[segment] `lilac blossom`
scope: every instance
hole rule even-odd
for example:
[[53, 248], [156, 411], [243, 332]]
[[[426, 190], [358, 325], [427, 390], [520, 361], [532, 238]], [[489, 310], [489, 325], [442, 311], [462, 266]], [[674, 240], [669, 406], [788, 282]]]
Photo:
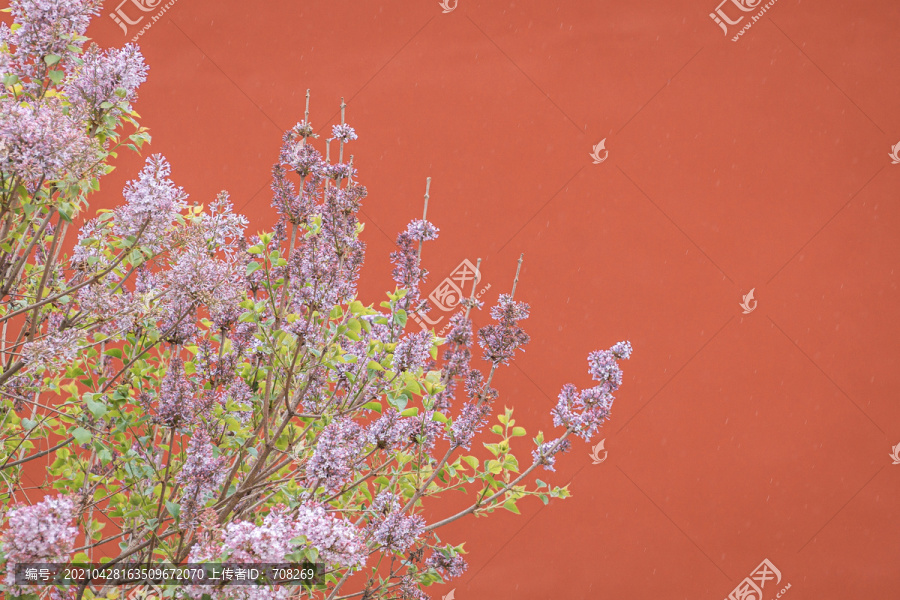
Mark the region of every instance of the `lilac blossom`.
[[437, 239], [439, 236], [439, 229], [427, 220], [418, 219], [410, 222], [407, 227], [406, 233], [415, 241], [429, 241]]
[[10, 4], [13, 21], [18, 27], [13, 30], [4, 27], [2, 40], [15, 46], [13, 56], [17, 67], [26, 75], [36, 80], [33, 84], [26, 87], [35, 91], [39, 88], [47, 68], [44, 59], [48, 54], [69, 58], [76, 54], [82, 43], [80, 38], [85, 32], [92, 17], [99, 13], [101, 0], [13, 0]]
[[555, 471], [554, 467], [557, 453], [570, 451], [571, 443], [566, 439], [558, 439], [553, 441], [545, 442], [532, 451], [532, 455], [535, 463], [543, 466], [546, 470]]
[[227, 192], [222, 190], [216, 197], [207, 210], [202, 214], [200, 224], [202, 235], [208, 246], [231, 256], [239, 249], [239, 242], [243, 240], [245, 230], [249, 222], [245, 216], [233, 212], [233, 205]]
[[274, 165], [272, 172], [273, 177], [271, 187], [273, 194], [272, 206], [276, 209], [280, 216], [296, 226], [305, 223], [313, 208], [314, 203], [307, 192], [299, 193], [293, 183], [287, 179], [285, 169], [280, 165]]
[[350, 480], [361, 459], [361, 454], [366, 442], [366, 438], [360, 425], [351, 419], [340, 418], [331, 422], [321, 433], [312, 456], [309, 460], [307, 467], [307, 478], [317, 482], [331, 492], [338, 491], [342, 485]]
[[593, 379], [606, 383], [613, 391], [617, 389], [621, 383], [622, 379], [622, 372], [616, 361], [616, 356], [609, 350], [598, 350], [590, 353], [588, 357], [589, 371]]
[[320, 559], [330, 565], [338, 565], [342, 567], [354, 569], [364, 566], [366, 559], [366, 547], [359, 535], [357, 529], [347, 520], [329, 516], [323, 506], [309, 503], [299, 506], [296, 522], [296, 534], [305, 536], [309, 544], [318, 551]]
[[400, 600], [430, 600], [430, 596], [423, 592], [416, 581], [409, 575], [404, 575], [401, 579], [398, 586], [399, 596]]
[[425, 220], [413, 220], [407, 227], [407, 229], [399, 234], [396, 243], [399, 249], [391, 253], [390, 257], [394, 267], [392, 274], [393, 278], [398, 285], [409, 291], [404, 298], [402, 308], [417, 311], [427, 311], [427, 306], [420, 306], [419, 284], [425, 281], [428, 273], [420, 264], [419, 249], [422, 242], [438, 238], [438, 228]]
[[160, 382], [156, 421], [161, 424], [168, 427], [176, 427], [192, 420], [196, 409], [197, 402], [193, 385], [185, 377], [183, 362], [179, 357], [175, 356], [171, 360], [165, 375]]
[[402, 417], [395, 409], [387, 409], [383, 415], [369, 425], [366, 434], [368, 443], [372, 444], [377, 448], [393, 452], [409, 443], [410, 418]]
[[516, 350], [528, 343], [530, 338], [517, 323], [529, 317], [529, 308], [527, 304], [513, 300], [512, 296], [505, 294], [501, 294], [496, 305], [491, 310], [491, 315], [498, 323], [482, 327], [478, 332], [478, 341], [484, 352], [484, 358], [496, 364], [506, 364], [513, 356]]
[[75, 506], [71, 499], [60, 496], [45, 498], [34, 505], [17, 508], [9, 511], [7, 527], [0, 538], [0, 546], [7, 559], [7, 572], [6, 583], [15, 589], [15, 568], [17, 564], [36, 562], [66, 562], [73, 548], [78, 529], [72, 525], [75, 515]]
[[187, 448], [187, 457], [183, 467], [176, 477], [176, 481], [182, 485], [181, 514], [182, 522], [189, 525], [195, 522], [204, 504], [212, 495], [224, 476], [221, 470], [225, 461], [224, 457], [215, 457], [214, 446], [208, 434], [204, 428], [198, 427], [193, 434]]
[[[298, 536], [296, 524], [284, 506], [279, 505], [273, 508], [265, 517], [261, 526], [245, 520], [226, 524], [224, 531], [215, 529], [215, 513], [211, 512], [208, 526], [200, 534], [188, 557], [188, 562], [203, 562], [217, 560], [224, 553], [231, 563], [265, 563], [274, 564], [286, 562], [286, 555], [292, 553], [296, 545], [292, 540]], [[216, 600], [286, 600], [291, 597], [290, 588], [276, 585], [232, 586], [227, 588], [205, 585], [193, 585], [186, 588], [188, 595], [199, 600], [205, 595]]]
[[409, 440], [419, 445], [426, 452], [430, 452], [434, 447], [438, 435], [442, 432], [444, 427], [440, 422], [433, 420], [435, 411], [423, 411], [419, 417], [410, 417], [409, 436]]
[[347, 179], [352, 178], [357, 175], [357, 170], [348, 163], [335, 163], [326, 166], [323, 171], [324, 175], [329, 178], [334, 180]]
[[97, 120], [106, 110], [118, 114], [119, 109], [114, 107], [108, 108], [101, 107], [103, 103], [133, 102], [137, 96], [136, 90], [146, 79], [147, 67], [137, 46], [129, 43], [122, 48], [112, 48], [104, 51], [94, 44], [85, 52], [81, 64], [67, 82], [65, 90], [70, 99], [88, 119]]
[[112, 274], [108, 274], [104, 281], [83, 287], [77, 294], [81, 310], [95, 318], [101, 332], [107, 335], [111, 335], [118, 331], [127, 331], [131, 329], [134, 323], [135, 313], [141, 308], [141, 304], [135, 300], [130, 292], [112, 293], [112, 291], [119, 282], [119, 278]]
[[126, 203], [116, 209], [113, 230], [117, 235], [124, 237], [136, 235], [143, 228], [141, 244], [147, 246], [154, 252], [160, 252], [167, 246], [174, 219], [187, 207], [186, 200], [187, 196], [181, 187], [176, 186], [168, 177], [172, 171], [164, 156], [157, 154], [148, 158], [144, 167], [136, 180], [129, 181], [122, 192]]
[[378, 516], [370, 525], [373, 540], [380, 546], [386, 550], [396, 552], [403, 552], [417, 540], [424, 533], [425, 521], [420, 515], [406, 515], [399, 510], [400, 503], [397, 497], [390, 492], [381, 492], [373, 502], [372, 509]]
[[71, 328], [61, 329], [63, 318], [61, 313], [53, 313], [49, 319], [46, 331], [33, 341], [24, 344], [21, 351], [23, 361], [33, 372], [40, 372], [46, 370], [55, 370], [76, 358], [81, 349], [85, 334], [82, 330]]
[[610, 348], [610, 352], [618, 359], [629, 359], [632, 353], [632, 344], [628, 341], [622, 341], [617, 343]]
[[288, 166], [302, 177], [310, 176], [314, 182], [323, 176], [326, 164], [320, 152], [310, 145], [288, 132], [285, 136], [285, 142], [282, 148], [280, 159], [281, 163]]
[[492, 408], [491, 404], [487, 402], [478, 401], [465, 403], [460, 415], [454, 419], [451, 428], [451, 440], [454, 445], [469, 449], [472, 441], [475, 436], [481, 429], [487, 421], [487, 417], [491, 414]]
[[344, 143], [357, 139], [357, 135], [354, 129], [348, 124], [332, 125], [332, 139], [337, 139]]
[[195, 241], [190, 243], [179, 253], [170, 269], [162, 274], [169, 291], [165, 299], [168, 316], [172, 316], [190, 311], [197, 306], [206, 306], [218, 328], [229, 327], [240, 314], [238, 304], [247, 296], [242, 287], [244, 279], [239, 269], [239, 261], [227, 258], [223, 259], [210, 254], [203, 243]]
[[233, 562], [242, 563], [277, 563], [285, 561], [285, 556], [293, 551], [295, 546], [292, 539], [298, 536], [297, 527], [284, 506], [277, 506], [266, 515], [261, 526], [245, 520], [226, 524], [222, 542], [228, 552], [228, 559]]
[[613, 392], [617, 390], [622, 380], [622, 372], [617, 363], [617, 359], [628, 359], [633, 349], [628, 341], [618, 343], [608, 350], [598, 350], [590, 353], [588, 358], [589, 372], [595, 380], [600, 381], [599, 385], [580, 391], [572, 384], [566, 384], [560, 392], [557, 404], [551, 411], [555, 425], [568, 428], [588, 442], [609, 415], [614, 401]]
[[425, 567], [434, 569], [443, 575], [451, 579], [461, 576], [467, 569], [467, 563], [460, 553], [448, 545], [447, 547], [439, 549], [435, 549], [429, 558], [425, 562]]
[[429, 359], [431, 350], [433, 343], [433, 337], [431, 332], [423, 331], [416, 333], [410, 334], [406, 336], [398, 342], [393, 354], [392, 368], [396, 371], [414, 371], [424, 366], [425, 362]]
[[95, 140], [88, 137], [78, 124], [62, 112], [58, 101], [48, 98], [35, 107], [11, 101], [0, 102], [0, 151], [0, 171], [17, 175], [30, 187], [42, 181], [53, 181], [62, 179], [68, 174], [80, 179], [88, 175], [91, 166], [98, 157], [99, 148]]
[[464, 313], [460, 312], [451, 317], [449, 322], [450, 328], [446, 338], [448, 347], [443, 354], [444, 363], [442, 376], [445, 388], [435, 396], [434, 409], [442, 411], [449, 409], [456, 389], [458, 377], [468, 374], [471, 357], [471, 347], [473, 339], [471, 320], [467, 319]]

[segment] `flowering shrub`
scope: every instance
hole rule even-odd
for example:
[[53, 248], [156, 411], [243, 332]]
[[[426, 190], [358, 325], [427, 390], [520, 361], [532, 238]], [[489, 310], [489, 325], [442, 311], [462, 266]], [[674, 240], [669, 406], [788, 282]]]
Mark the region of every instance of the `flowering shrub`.
[[[280, 218], [273, 231], [250, 237], [224, 192], [206, 206], [189, 203], [162, 156], [153, 156], [123, 191], [124, 203], [83, 223], [71, 254], [63, 251], [67, 234], [121, 146], [137, 150], [150, 139], [130, 106], [148, 71], [136, 47], [101, 51], [82, 35], [100, 3], [95, 0], [15, 0], [10, 10], [15, 24], [0, 27], [0, 312], [0, 469], [4, 506], [0, 559], [7, 567], [2, 589], [9, 595], [36, 592], [15, 579], [15, 566], [32, 562], [183, 563], [318, 563], [318, 587], [189, 585], [166, 588], [166, 594], [194, 598], [285, 598], [300, 593], [323, 598], [425, 598], [422, 587], [460, 576], [466, 569], [463, 547], [440, 542], [435, 530], [466, 515], [511, 510], [525, 497], [567, 497], [568, 490], [530, 478], [535, 468], [551, 469], [573, 433], [589, 441], [606, 418], [623, 377], [617, 363], [632, 353], [627, 341], [589, 355], [589, 373], [598, 385], [581, 391], [567, 384], [552, 412], [560, 437], [535, 436], [532, 464], [521, 465], [512, 450], [526, 434], [508, 409], [498, 413], [484, 461], [469, 452], [495, 412], [494, 374], [530, 340], [519, 324], [529, 316], [528, 305], [514, 298], [517, 279], [490, 312], [494, 322], [473, 332], [471, 311], [482, 306], [470, 297], [443, 340], [430, 331], [406, 332], [409, 312], [429, 310], [418, 289], [427, 274], [421, 263], [422, 245], [440, 234], [423, 216], [400, 233], [392, 258], [397, 286], [377, 308], [357, 300], [357, 281], [365, 252], [358, 212], [367, 193], [343, 147], [358, 137], [343, 117], [326, 141], [326, 156], [314, 147], [316, 134], [307, 117], [286, 133], [273, 176], [273, 204]], [[466, 508], [429, 523], [422, 515], [425, 500], [451, 490], [472, 497]], [[46, 462], [45, 499], [28, 505], [23, 470]], [[111, 586], [84, 584], [53, 589], [55, 597], [117, 597]], [[330, 144], [337, 144], [338, 162], [330, 161]], [[474, 365], [478, 344], [485, 368]]]

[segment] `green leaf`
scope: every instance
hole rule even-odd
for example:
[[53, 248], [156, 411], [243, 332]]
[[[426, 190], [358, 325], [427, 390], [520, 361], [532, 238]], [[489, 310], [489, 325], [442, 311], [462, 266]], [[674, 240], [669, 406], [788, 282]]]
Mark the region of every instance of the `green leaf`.
[[44, 57], [44, 61], [48, 66], [52, 66], [56, 64], [60, 61], [61, 57], [55, 54], [49, 54]]
[[512, 498], [503, 503], [503, 507], [508, 510], [516, 514], [521, 514], [519, 510], [516, 505], [516, 500]]
[[179, 504], [171, 501], [166, 501], [165, 504], [168, 511], [177, 521], [180, 517], [180, 510], [181, 508]]
[[48, 76], [55, 85], [59, 85], [63, 79], [64, 75], [65, 75], [64, 71], [58, 70], [51, 70], [48, 72]]
[[79, 445], [87, 443], [91, 438], [91, 434], [88, 430], [81, 427], [79, 427], [74, 430], [71, 433], [75, 440]]
[[37, 426], [38, 422], [34, 420], [27, 418], [22, 418], [21, 423], [22, 427], [27, 431], [29, 431], [33, 429]]
[[110, 356], [114, 358], [121, 359], [122, 357], [122, 350], [118, 348], [112, 348], [104, 351], [104, 355]]
[[88, 409], [95, 418], [101, 418], [108, 412], [108, 408], [104, 402], [100, 401], [95, 401], [90, 398], [85, 397]]
[[370, 360], [367, 365], [367, 368], [372, 370], [384, 372], [385, 371], [384, 367], [379, 363], [373, 360]]
[[261, 266], [258, 262], [254, 261], [252, 261], [247, 265], [246, 270], [246, 275], [248, 276], [260, 268]]
[[448, 423], [449, 421], [448, 417], [442, 413], [438, 412], [434, 412], [432, 416], [432, 420], [437, 422], [444, 423]]
[[512, 431], [512, 435], [517, 437], [520, 436], [525, 436], [526, 434], [526, 430], [522, 427], [514, 427]]
[[412, 416], [417, 416], [418, 414], [418, 407], [411, 407], [411, 408], [404, 410], [400, 413], [400, 415], [405, 417]]
[[407, 314], [405, 310], [400, 309], [395, 312], [393, 316], [394, 322], [402, 328], [406, 326], [407, 320]]
[[365, 404], [361, 407], [363, 408], [375, 411], [379, 413], [382, 413], [383, 408], [380, 402], [373, 401]]
[[502, 467], [499, 461], [493, 460], [488, 460], [485, 466], [488, 473], [494, 474], [498, 474], [502, 472]]

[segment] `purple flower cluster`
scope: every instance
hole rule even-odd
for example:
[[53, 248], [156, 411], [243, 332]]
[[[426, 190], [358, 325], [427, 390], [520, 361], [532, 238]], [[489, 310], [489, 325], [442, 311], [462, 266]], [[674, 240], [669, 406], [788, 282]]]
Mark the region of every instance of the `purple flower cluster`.
[[300, 225], [306, 222], [315, 203], [306, 189], [298, 193], [295, 185], [288, 178], [282, 165], [274, 165], [272, 171], [273, 177], [271, 186], [273, 193], [272, 204], [281, 218], [294, 225]]
[[364, 431], [359, 424], [349, 418], [338, 418], [325, 427], [321, 433], [312, 456], [307, 465], [306, 475], [310, 483], [317, 482], [331, 492], [339, 491], [341, 486], [352, 478], [355, 470], [361, 460], [366, 441]]
[[312, 504], [305, 504], [298, 508], [298, 515], [296, 521], [296, 534], [305, 536], [309, 544], [318, 550], [320, 559], [330, 565], [338, 565], [344, 568], [358, 568], [364, 566], [366, 559], [366, 547], [354, 526], [347, 520], [329, 516], [323, 506]]
[[422, 242], [436, 240], [439, 236], [439, 229], [433, 224], [426, 220], [420, 219], [411, 221], [408, 225], [406, 232], [413, 240]]
[[[273, 204], [282, 217], [276, 229], [286, 236], [288, 223], [306, 230], [302, 245], [296, 247], [288, 260], [287, 274], [290, 280], [291, 297], [294, 302], [293, 311], [303, 312], [304, 307], [314, 310], [322, 310], [355, 298], [358, 275], [364, 258], [365, 245], [359, 238], [360, 224], [356, 216], [367, 193], [366, 187], [358, 185], [321, 185], [324, 178], [334, 176], [339, 179], [347, 176], [350, 172], [342, 166], [325, 164], [318, 152], [310, 146], [288, 136], [282, 151], [281, 160], [305, 179], [300, 197], [285, 179], [275, 179]], [[322, 204], [316, 203], [321, 196]]]
[[75, 121], [63, 113], [57, 101], [48, 99], [35, 106], [8, 101], [0, 102], [0, 168], [4, 173], [17, 175], [30, 187], [35, 186], [42, 181], [55, 181], [70, 175], [80, 179], [88, 174], [98, 155], [99, 149], [95, 141], [88, 137]]
[[240, 563], [277, 563], [285, 560], [285, 556], [293, 551], [295, 546], [291, 540], [297, 536], [297, 527], [285, 507], [276, 507], [265, 516], [260, 526], [245, 520], [226, 524], [222, 542], [229, 554], [229, 561]]
[[423, 592], [416, 581], [410, 575], [406, 575], [401, 578], [398, 587], [398, 598], [401, 600], [430, 600], [430, 596]]
[[280, 163], [288, 166], [303, 178], [310, 176], [315, 184], [323, 175], [325, 166], [327, 166], [320, 152], [311, 145], [306, 143], [301, 136], [297, 135], [296, 129], [286, 132], [280, 156]]
[[133, 102], [137, 97], [136, 90], [146, 79], [147, 67], [137, 46], [129, 44], [120, 49], [114, 48], [104, 51], [94, 44], [85, 52], [81, 64], [67, 82], [65, 90], [70, 99], [87, 120], [96, 121], [105, 111], [119, 111], [115, 108], [102, 108], [103, 103]]
[[26, 88], [33, 92], [40, 89], [46, 68], [44, 57], [51, 55], [67, 58], [75, 56], [82, 43], [82, 38], [92, 17], [99, 12], [101, 0], [13, 0], [10, 5], [13, 20], [16, 27], [10, 28], [4, 24], [0, 30], [0, 41], [15, 48], [12, 53], [14, 72], [35, 80], [27, 83]]
[[[292, 518], [285, 506], [280, 505], [273, 508], [264, 518], [261, 525], [248, 521], [237, 521], [226, 525], [224, 531], [214, 529], [214, 512], [211, 516], [210, 528], [200, 532], [197, 543], [193, 546], [188, 557], [189, 562], [218, 561], [223, 554], [228, 561], [236, 563], [284, 563], [287, 555], [293, 552], [299, 545], [293, 541], [301, 534], [299, 521]], [[187, 587], [187, 594], [198, 600], [204, 597], [220, 600], [287, 600], [291, 597], [290, 588], [276, 585], [242, 586], [222, 588], [212, 586], [196, 585]]]
[[509, 294], [500, 294], [497, 305], [491, 308], [491, 315], [498, 323], [482, 327], [478, 332], [478, 341], [484, 352], [484, 358], [496, 364], [506, 364], [513, 356], [516, 350], [528, 343], [530, 338], [517, 323], [529, 317], [529, 306], [525, 303], [515, 301]]
[[532, 455], [535, 463], [543, 466], [546, 470], [555, 471], [554, 467], [557, 453], [570, 451], [571, 445], [568, 439], [563, 440], [557, 439], [542, 444], [532, 451]]
[[167, 427], [177, 427], [191, 421], [196, 411], [196, 399], [194, 387], [185, 376], [183, 362], [179, 357], [175, 356], [171, 360], [168, 368], [160, 383], [157, 410], [156, 421]]
[[383, 415], [369, 425], [366, 432], [367, 442], [378, 448], [392, 452], [410, 443], [410, 425], [413, 418], [407, 417], [401, 417], [395, 409], [388, 409]]
[[475, 436], [486, 423], [488, 418], [492, 411], [492, 404], [489, 402], [484, 402], [480, 400], [468, 402], [464, 405], [460, 415], [454, 419], [451, 428], [451, 432], [452, 436], [451, 440], [454, 445], [469, 449], [472, 441]]
[[594, 380], [601, 382], [596, 386], [579, 392], [573, 384], [566, 384], [561, 390], [557, 405], [551, 410], [554, 420], [554, 425], [567, 427], [588, 442], [609, 415], [614, 401], [613, 393], [618, 389], [622, 381], [622, 372], [616, 360], [629, 358], [632, 351], [631, 343], [624, 341], [616, 344], [608, 350], [597, 350], [588, 355], [589, 372]]
[[402, 308], [414, 310], [427, 310], [427, 307], [421, 306], [419, 302], [420, 297], [419, 286], [426, 279], [428, 272], [420, 266], [419, 247], [422, 242], [437, 239], [439, 231], [437, 227], [424, 220], [414, 220], [408, 224], [407, 229], [399, 234], [396, 243], [399, 249], [391, 253], [390, 257], [394, 267], [392, 274], [394, 281], [402, 288], [409, 291], [404, 298]]
[[431, 332], [423, 331], [407, 335], [398, 342], [393, 354], [393, 359], [392, 368], [396, 371], [415, 371], [424, 366], [430, 357], [430, 353], [433, 343], [433, 336]]
[[446, 338], [447, 347], [442, 356], [444, 362], [442, 372], [442, 382], [445, 386], [435, 397], [434, 410], [445, 411], [450, 408], [455, 395], [457, 384], [457, 379], [468, 374], [472, 355], [471, 346], [473, 341], [472, 322], [466, 318], [465, 313], [459, 312], [451, 317], [449, 321], [450, 328]]
[[423, 451], [429, 452], [434, 448], [437, 437], [443, 431], [444, 427], [440, 422], [433, 420], [434, 411], [423, 411], [420, 416], [410, 418], [410, 440], [419, 445]]
[[40, 373], [46, 370], [54, 370], [75, 359], [82, 347], [84, 332], [76, 328], [60, 329], [62, 317], [58, 312], [53, 314], [45, 332], [33, 341], [22, 345], [21, 355], [24, 362], [33, 373]]
[[337, 139], [344, 143], [357, 139], [357, 135], [354, 129], [348, 124], [332, 125], [332, 139]]
[[403, 552], [417, 540], [424, 533], [425, 521], [420, 515], [405, 515], [399, 511], [399, 500], [391, 492], [382, 492], [373, 500], [372, 509], [378, 516], [370, 525], [373, 540], [385, 550], [393, 552]]
[[148, 158], [137, 179], [127, 183], [123, 191], [125, 204], [116, 209], [113, 224], [113, 232], [122, 237], [136, 235], [143, 228], [141, 244], [147, 246], [154, 252], [159, 252], [168, 246], [174, 219], [187, 207], [187, 194], [170, 179], [171, 167], [163, 156], [157, 154]]
[[425, 562], [425, 567], [434, 569], [444, 576], [451, 579], [461, 576], [466, 570], [468, 565], [464, 558], [453, 548], [449, 546], [439, 549], [436, 548], [431, 555]]
[[64, 497], [47, 497], [33, 505], [14, 509], [9, 512], [7, 527], [0, 538], [0, 546], [7, 559], [7, 572], [6, 583], [14, 589], [15, 579], [15, 564], [34, 562], [66, 562], [71, 552], [78, 529], [72, 525], [75, 507], [71, 499]]
[[214, 457], [214, 444], [205, 429], [199, 426], [193, 433], [187, 449], [187, 457], [183, 467], [176, 477], [176, 481], [183, 486], [181, 504], [181, 520], [183, 524], [190, 525], [195, 522], [206, 502], [220, 483], [224, 475], [221, 470], [225, 461], [224, 457]]

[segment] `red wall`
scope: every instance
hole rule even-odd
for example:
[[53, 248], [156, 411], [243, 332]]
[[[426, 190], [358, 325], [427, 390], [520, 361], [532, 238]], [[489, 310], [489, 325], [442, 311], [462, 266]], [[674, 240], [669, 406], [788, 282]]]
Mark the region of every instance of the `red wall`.
[[[471, 567], [464, 577], [431, 594], [437, 599], [455, 589], [456, 599], [723, 599], [765, 558], [781, 570], [781, 582], [766, 581], [766, 600], [788, 585], [787, 599], [898, 598], [900, 468], [888, 456], [900, 439], [898, 282], [900, 169], [887, 155], [900, 138], [900, 58], [896, 43], [900, 10], [898, 3], [779, 0], [735, 43], [730, 37], [754, 15], [721, 4], [729, 18], [747, 15], [726, 37], [709, 16], [718, 0], [460, 2], [446, 14], [437, 1], [407, 2], [177, 0], [139, 40], [151, 71], [137, 106], [153, 136], [152, 150], [171, 159], [175, 179], [202, 203], [226, 188], [259, 230], [272, 224], [267, 178], [284, 130], [302, 118], [305, 90], [312, 89], [311, 121], [318, 127], [333, 124], [342, 95], [360, 139], [348, 147], [370, 192], [365, 209], [369, 250], [362, 295], [372, 302], [391, 286], [388, 258], [396, 232], [420, 212], [426, 175], [433, 178], [429, 216], [443, 233], [424, 253], [435, 285], [464, 259], [481, 257], [489, 304], [510, 285], [519, 253], [526, 255], [517, 297], [532, 304], [531, 346], [498, 377], [502, 404], [515, 406], [519, 421], [530, 428], [552, 429], [548, 412], [562, 383], [588, 384], [586, 353], [628, 338], [636, 349], [604, 437], [608, 459], [594, 466], [588, 445], [578, 441], [551, 481], [571, 484], [572, 500], [524, 503], [523, 515], [463, 520], [441, 537], [467, 542]], [[141, 14], [130, 1], [120, 9], [145, 20], [125, 34], [107, 14], [120, 5], [115, 0], [88, 32], [103, 45], [122, 44], [163, 7]], [[113, 206], [142, 159], [125, 155], [94, 206]], [[609, 159], [595, 165], [588, 153], [605, 138]], [[745, 316], [738, 303], [753, 287], [758, 306]]]

